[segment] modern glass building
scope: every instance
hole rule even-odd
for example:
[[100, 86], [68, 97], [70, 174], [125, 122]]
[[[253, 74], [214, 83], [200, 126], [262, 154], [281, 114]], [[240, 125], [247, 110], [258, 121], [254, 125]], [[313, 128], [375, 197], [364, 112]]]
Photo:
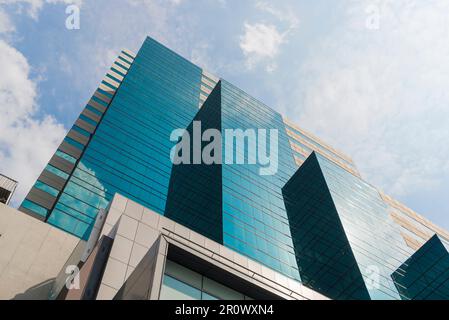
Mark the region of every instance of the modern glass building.
[[[210, 238], [293, 278], [300, 279], [295, 259], [292, 241], [281, 189], [296, 169], [282, 117], [277, 113], [226, 81], [221, 80], [204, 104], [194, 120], [201, 121], [203, 131], [213, 128], [218, 130], [225, 136], [225, 130], [240, 130], [244, 132], [253, 128], [269, 130], [277, 129], [278, 135], [278, 150], [266, 150], [277, 154], [277, 174], [262, 176], [259, 170], [265, 166], [258, 164], [251, 164], [250, 157], [257, 155], [259, 146], [252, 150], [249, 146], [249, 138], [245, 138], [243, 150], [238, 150], [236, 139], [223, 141], [221, 156], [223, 165], [209, 165], [205, 164], [193, 166], [188, 164], [173, 166], [172, 179], [165, 215], [169, 218], [181, 222], [193, 230], [210, 236]], [[234, 148], [232, 154], [234, 162], [241, 152], [243, 164], [236, 165], [226, 164], [226, 147]]]
[[172, 144], [169, 138], [173, 129], [187, 127], [197, 112], [201, 97], [202, 75], [201, 69], [149, 38], [144, 44], [137, 57], [127, 51], [122, 52], [55, 154], [22, 205], [21, 209], [68, 232], [85, 239], [89, 235], [99, 208], [105, 208], [116, 192], [120, 193], [159, 212], [164, 213], [172, 165], [170, 159], [170, 151]]
[[391, 275], [410, 254], [409, 250], [399, 232], [399, 228], [388, 215], [387, 208], [376, 189], [360, 179], [323, 157], [314, 153], [303, 164], [283, 189], [298, 262], [303, 282], [321, 292], [326, 292], [335, 299], [398, 299], [399, 297]]
[[[151, 38], [147, 38], [137, 55], [125, 50], [121, 53], [22, 204], [20, 210], [84, 240], [89, 239], [101, 209], [109, 210], [112, 199], [118, 194], [205, 237], [286, 277], [303, 284], [333, 299], [399, 299], [408, 297], [403, 291], [404, 285], [396, 275], [406, 261], [435, 234], [444, 239], [449, 239], [449, 234], [365, 182], [351, 159], [294, 124], [280, 114], [223, 79], [218, 78], [183, 58]], [[229, 140], [221, 141], [220, 163], [207, 164], [203, 163], [173, 165], [170, 152], [177, 142], [169, 139], [175, 129], [185, 129], [192, 137], [196, 121], [201, 121], [200, 135], [213, 128], [225, 136], [225, 130], [266, 130], [268, 140], [273, 131], [278, 135], [276, 148], [266, 144], [263, 151], [257, 142], [252, 149], [250, 135], [243, 140], [244, 152]], [[273, 174], [260, 175], [267, 163], [251, 162], [262, 152], [276, 156], [276, 169]], [[196, 296], [203, 298], [216, 292], [203, 287], [208, 278], [205, 274], [192, 276], [203, 279], [201, 283], [190, 283]], [[168, 291], [176, 282], [176, 264], [172, 264], [164, 279]], [[225, 161], [230, 149], [234, 159], [244, 159], [243, 164], [231, 164]], [[252, 296], [239, 292], [245, 299]]]
[[435, 235], [426, 243], [394, 272], [393, 277], [402, 299], [407, 300], [422, 300], [426, 299], [439, 300], [449, 300], [449, 243]]

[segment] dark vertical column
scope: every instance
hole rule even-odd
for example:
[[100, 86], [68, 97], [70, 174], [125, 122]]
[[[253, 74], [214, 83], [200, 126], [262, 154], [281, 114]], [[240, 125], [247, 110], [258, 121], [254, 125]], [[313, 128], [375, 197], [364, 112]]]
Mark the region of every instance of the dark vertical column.
[[363, 279], [332, 198], [332, 197], [314, 152], [309, 157], [282, 189], [290, 226], [296, 258], [302, 281], [306, 285], [333, 299], [371, 299], [365, 285]]
[[418, 250], [391, 275], [393, 279], [402, 299], [407, 300], [449, 300], [449, 253], [442, 241], [436, 234]]
[[[193, 121], [201, 121], [201, 134], [208, 129], [215, 129], [221, 132], [221, 84], [219, 82], [206, 101], [203, 106], [187, 129], [190, 135], [190, 164], [173, 165], [171, 175], [167, 203], [165, 212], [165, 216], [191, 229], [220, 243], [223, 243], [222, 208], [222, 164], [193, 164], [194, 160], [193, 136]], [[210, 142], [202, 142], [202, 148], [209, 143]]]

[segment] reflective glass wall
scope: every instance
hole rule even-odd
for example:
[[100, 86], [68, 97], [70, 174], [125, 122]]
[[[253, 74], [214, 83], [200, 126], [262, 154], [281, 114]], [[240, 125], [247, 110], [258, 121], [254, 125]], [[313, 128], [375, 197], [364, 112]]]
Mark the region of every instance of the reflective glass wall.
[[410, 255], [410, 251], [400, 234], [399, 228], [388, 214], [387, 207], [380, 197], [377, 189], [321, 156], [317, 155], [319, 163], [340, 219], [369, 293], [371, 299], [399, 299], [399, 295], [390, 276]]
[[402, 299], [407, 300], [449, 300], [449, 243], [435, 234], [431, 239], [424, 244], [420, 249], [394, 272], [392, 276]]
[[48, 219], [49, 223], [77, 236], [87, 238], [99, 208], [105, 208], [116, 192], [120, 193], [133, 200], [162, 214], [164, 212], [171, 170], [170, 151], [172, 144], [169, 138], [173, 129], [187, 127], [197, 112], [199, 103], [201, 76], [201, 69], [155, 41], [148, 38], [143, 45], [121, 86], [108, 108], [104, 116], [57, 202]]
[[[196, 231], [221, 244], [223, 243], [222, 220], [222, 163], [203, 163], [202, 152], [213, 141], [202, 141], [203, 134], [212, 129], [221, 132], [221, 83], [218, 83], [187, 129], [189, 136], [182, 139], [189, 139], [181, 141], [176, 153], [181, 157], [185, 155], [188, 163], [175, 164], [172, 168], [169, 190], [165, 212], [165, 216]], [[221, 138], [217, 140], [216, 158], [221, 161], [220, 149]], [[194, 146], [197, 142], [200, 150]], [[214, 151], [208, 153], [213, 155]], [[195, 159], [198, 155], [200, 159]], [[195, 164], [199, 160], [200, 164]]]
[[284, 192], [301, 273], [304, 283], [335, 299], [399, 299], [400, 297], [392, 279], [391, 275], [410, 254], [410, 249], [406, 246], [398, 228], [389, 215], [386, 206], [375, 188], [319, 154], [313, 153], [284, 188]]
[[[292, 152], [290, 147], [281, 115], [226, 81], [222, 81], [222, 131], [233, 129], [255, 131], [257, 142], [255, 149], [249, 146], [249, 138], [245, 138], [245, 148], [239, 149], [236, 141], [226, 139], [223, 145], [223, 157], [226, 157], [227, 147], [233, 148], [234, 164], [225, 164], [222, 169], [223, 189], [223, 241], [225, 245], [257, 261], [294, 279], [300, 280], [293, 248], [288, 219], [282, 195], [281, 189], [296, 170]], [[260, 169], [268, 167], [262, 163], [258, 154], [261, 148], [265, 148], [265, 154], [273, 156], [271, 165], [276, 165], [276, 171], [268, 175], [262, 175]], [[277, 133], [276, 146], [270, 142], [271, 129]], [[236, 164], [239, 152], [244, 159], [244, 164]], [[266, 138], [259, 134], [258, 129], [266, 130]], [[257, 159], [256, 164], [251, 164], [250, 157]]]

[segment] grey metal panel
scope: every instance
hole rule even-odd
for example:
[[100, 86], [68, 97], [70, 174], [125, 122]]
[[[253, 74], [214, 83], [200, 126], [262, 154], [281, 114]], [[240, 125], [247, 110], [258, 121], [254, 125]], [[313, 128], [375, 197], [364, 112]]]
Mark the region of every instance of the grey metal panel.
[[28, 209], [21, 206], [18, 210], [32, 217], [44, 222], [46, 218], [39, 215]]
[[99, 103], [92, 99], [88, 102], [88, 106], [89, 105], [93, 107], [98, 110], [98, 111], [103, 113], [105, 112], [107, 108]]
[[78, 132], [74, 130], [70, 130], [67, 135], [67, 136], [76, 141], [84, 145], [88, 144], [89, 138]]
[[[157, 269], [157, 262], [162, 257], [159, 253], [160, 249], [161, 235], [159, 237], [145, 255], [131, 274], [128, 279], [123, 285], [114, 298], [114, 300], [150, 300], [151, 294], [154, 288], [154, 287], [159, 288], [163, 273], [163, 270], [159, 279], [156, 273], [160, 273]], [[165, 265], [165, 261], [161, 262]]]
[[109, 97], [105, 95], [100, 93], [101, 92], [96, 91], [94, 94], [94, 96], [98, 98], [99, 99], [100, 99], [108, 104], [109, 104], [112, 99]]
[[84, 109], [82, 113], [82, 114], [91, 119], [97, 122], [99, 122], [101, 118], [101, 117], [91, 111], [87, 109]]
[[33, 187], [29, 193], [26, 198], [27, 199], [47, 209], [51, 209], [55, 203], [56, 202], [56, 198], [49, 194], [43, 191]]
[[93, 134], [96, 128], [96, 126], [94, 126], [81, 119], [77, 119], [75, 123], [75, 125], [89, 132], [89, 133]]
[[74, 164], [58, 156], [54, 155], [49, 162], [49, 164], [69, 174], [73, 171], [74, 167]]
[[64, 152], [78, 159], [79, 159], [82, 153], [82, 151], [75, 147], [64, 141], [63, 141], [60, 146], [59, 149]]
[[49, 171], [46, 170], [45, 169], [39, 177], [38, 180], [60, 191], [62, 190], [65, 184], [66, 180], [65, 180]]

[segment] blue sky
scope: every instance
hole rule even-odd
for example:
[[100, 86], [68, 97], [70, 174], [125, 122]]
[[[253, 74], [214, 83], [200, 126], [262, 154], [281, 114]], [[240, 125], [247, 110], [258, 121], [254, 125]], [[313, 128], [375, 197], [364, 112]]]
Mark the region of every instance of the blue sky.
[[[445, 228], [449, 229], [447, 211], [449, 200], [449, 89], [449, 2], [442, 0], [313, 0], [270, 1], [254, 0], [76, 0], [0, 0], [0, 104], [2, 111], [0, 122], [0, 171], [21, 181], [15, 203], [24, 196], [121, 49], [126, 48], [136, 52], [148, 34], [197, 64], [237, 85], [337, 148], [352, 156], [365, 179]], [[68, 30], [65, 26], [67, 5], [72, 3], [80, 7], [80, 30]]]

